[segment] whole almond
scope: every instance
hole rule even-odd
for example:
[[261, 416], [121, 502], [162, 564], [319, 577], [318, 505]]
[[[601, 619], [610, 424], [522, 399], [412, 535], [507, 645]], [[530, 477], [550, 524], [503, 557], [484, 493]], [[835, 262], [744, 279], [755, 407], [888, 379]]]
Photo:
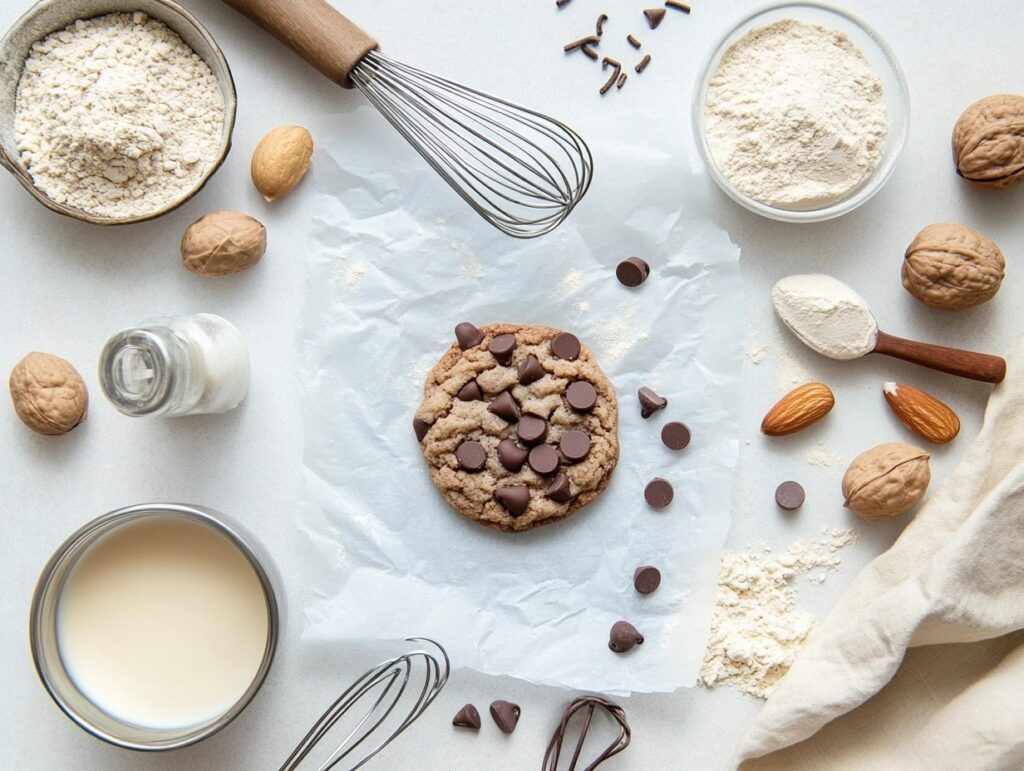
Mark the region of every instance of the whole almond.
[[896, 415], [905, 426], [921, 437], [933, 443], [946, 444], [956, 437], [960, 429], [960, 422], [955, 412], [940, 400], [921, 390], [906, 384], [891, 382], [883, 383], [883, 392], [886, 400]]
[[761, 432], [770, 436], [779, 436], [791, 434], [806, 428], [826, 415], [834, 405], [834, 395], [828, 386], [822, 383], [809, 383], [795, 389], [784, 396], [765, 416], [761, 425]]
[[313, 142], [309, 131], [299, 125], [285, 125], [271, 130], [258, 144], [253, 154], [251, 162], [251, 176], [256, 187], [268, 202], [281, 198], [297, 186], [308, 170], [313, 150]]

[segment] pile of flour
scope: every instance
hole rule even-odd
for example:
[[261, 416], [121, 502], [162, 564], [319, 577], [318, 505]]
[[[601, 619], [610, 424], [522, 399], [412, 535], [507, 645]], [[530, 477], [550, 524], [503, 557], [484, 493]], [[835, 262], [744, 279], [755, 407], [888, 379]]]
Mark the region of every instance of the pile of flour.
[[120, 219], [148, 214], [175, 202], [194, 188], [219, 156], [226, 110], [219, 84], [208, 66], [167, 26], [140, 13], [118, 13], [77, 22], [35, 43], [25, 63], [16, 95], [15, 136], [21, 160], [38, 187], [55, 201], [91, 213]]
[[705, 133], [713, 157], [721, 172], [743, 193], [773, 207], [794, 210], [812, 210], [845, 197], [858, 188], [879, 165], [888, 131], [888, 120], [882, 84], [864, 54], [841, 32], [789, 18], [748, 32], [727, 50], [709, 84], [705, 102]]

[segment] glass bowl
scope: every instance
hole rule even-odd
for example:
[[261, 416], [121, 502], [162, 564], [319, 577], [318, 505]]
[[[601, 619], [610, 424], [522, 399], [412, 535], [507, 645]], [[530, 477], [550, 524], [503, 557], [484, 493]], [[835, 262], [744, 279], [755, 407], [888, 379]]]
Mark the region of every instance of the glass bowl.
[[[695, 88], [692, 109], [692, 122], [699, 151], [709, 173], [724, 193], [742, 206], [765, 217], [788, 222], [818, 222], [838, 217], [855, 209], [876, 194], [892, 174], [904, 146], [909, 124], [910, 104], [906, 81], [893, 52], [877, 34], [859, 19], [830, 6], [813, 2], [777, 3], [756, 11], [738, 21], [721, 39], [704, 62]], [[709, 82], [719, 66], [722, 57], [737, 40], [752, 30], [786, 18], [816, 24], [842, 32], [862, 51], [882, 83], [889, 122], [889, 131], [878, 166], [858, 187], [844, 197], [816, 208], [801, 210], [775, 207], [762, 202], [739, 190], [718, 167], [705, 136], [705, 103]]]

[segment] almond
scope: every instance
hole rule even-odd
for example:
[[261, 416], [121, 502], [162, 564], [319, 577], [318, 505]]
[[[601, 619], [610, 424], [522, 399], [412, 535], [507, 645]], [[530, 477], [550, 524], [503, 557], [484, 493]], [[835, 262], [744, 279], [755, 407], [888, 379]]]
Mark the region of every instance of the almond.
[[761, 431], [768, 436], [779, 436], [791, 434], [806, 428], [826, 415], [834, 405], [834, 395], [828, 386], [822, 383], [809, 383], [795, 389], [784, 396], [767, 414], [761, 423]]
[[946, 444], [956, 437], [960, 429], [960, 422], [955, 412], [940, 400], [917, 388], [905, 384], [890, 382], [883, 383], [883, 393], [888, 403], [903, 424], [922, 438], [937, 444]]

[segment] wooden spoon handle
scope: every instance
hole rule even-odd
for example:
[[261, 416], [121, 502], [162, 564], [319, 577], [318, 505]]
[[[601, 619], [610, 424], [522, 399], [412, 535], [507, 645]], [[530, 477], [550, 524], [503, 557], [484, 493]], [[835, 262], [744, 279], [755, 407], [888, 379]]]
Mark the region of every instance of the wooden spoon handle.
[[883, 332], [879, 332], [873, 353], [886, 355], [960, 377], [991, 383], [1001, 383], [1006, 373], [1006, 361], [1000, 357], [913, 341], [889, 335]]
[[347, 88], [353, 87], [348, 77], [356, 65], [368, 52], [379, 47], [375, 40], [324, 0], [225, 0], [225, 2], [254, 21], [292, 49], [334, 82]]

